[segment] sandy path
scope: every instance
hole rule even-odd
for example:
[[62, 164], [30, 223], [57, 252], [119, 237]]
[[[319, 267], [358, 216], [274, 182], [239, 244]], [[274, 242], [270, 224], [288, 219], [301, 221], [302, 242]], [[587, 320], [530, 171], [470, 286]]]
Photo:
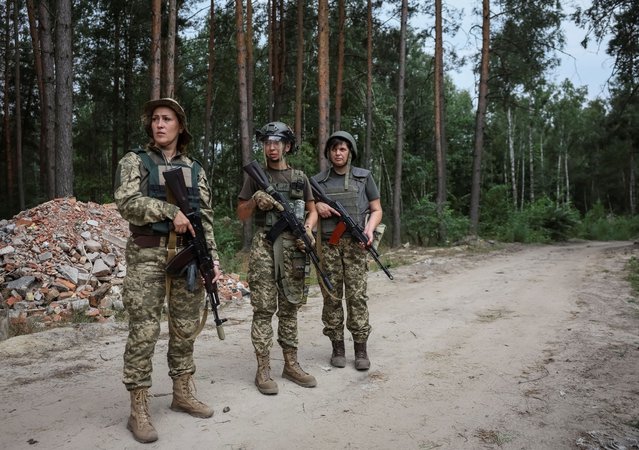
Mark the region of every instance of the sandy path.
[[126, 336], [126, 327], [93, 325], [51, 331], [0, 342], [2, 400], [0, 404], [0, 449], [90, 449], [156, 448], [161, 449], [223, 448], [228, 449], [364, 449], [501, 448], [506, 449], [639, 448], [639, 310], [623, 274], [624, 263], [639, 251], [631, 242], [594, 243], [516, 247], [484, 254], [462, 252], [444, 255], [427, 251], [417, 263], [394, 269], [395, 281], [390, 283], [381, 271], [369, 274], [371, 320], [374, 329], [369, 344], [372, 367], [368, 373], [352, 369], [352, 342], [347, 342], [348, 367], [336, 370], [329, 365], [330, 343], [321, 333], [320, 301], [316, 291], [300, 315], [300, 357], [303, 367], [318, 378], [318, 388], [303, 389], [281, 378], [282, 356], [274, 349], [272, 365], [281, 392], [276, 396], [261, 396], [253, 385], [255, 365], [249, 334], [251, 308], [247, 304], [227, 305], [222, 315], [229, 318], [225, 341], [220, 342], [211, 326], [207, 328], [196, 344], [198, 396], [215, 407], [215, 417], [206, 421], [170, 411], [170, 382], [166, 374], [166, 332], [156, 348], [152, 416], [161, 438], [156, 443], [144, 445], [134, 442], [125, 428], [129, 397], [120, 382], [121, 358]]

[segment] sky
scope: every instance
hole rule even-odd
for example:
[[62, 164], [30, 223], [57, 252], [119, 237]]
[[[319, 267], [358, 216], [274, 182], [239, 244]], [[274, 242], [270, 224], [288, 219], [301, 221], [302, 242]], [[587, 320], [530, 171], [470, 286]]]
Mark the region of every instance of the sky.
[[[588, 90], [588, 98], [593, 99], [597, 97], [605, 98], [609, 95], [605, 84], [612, 72], [613, 59], [605, 53], [606, 44], [602, 43], [600, 48], [593, 42], [585, 50], [580, 43], [585, 35], [585, 30], [579, 29], [571, 21], [565, 21], [563, 25], [565, 33], [566, 43], [563, 53], [558, 54], [561, 60], [560, 66], [549, 75], [551, 81], [558, 84], [567, 78], [577, 87], [587, 86]], [[444, 41], [458, 49], [459, 53], [463, 55], [476, 55], [481, 42], [475, 42], [475, 37], [481, 39], [481, 30], [477, 27], [473, 32], [474, 36], [470, 35], [473, 25], [480, 25], [481, 17], [472, 15], [472, 9], [474, 5], [481, 7], [481, 1], [455, 0], [443, 0], [444, 4], [464, 11], [464, 20], [462, 28], [456, 36], [444, 36]], [[471, 94], [475, 93], [476, 81], [470, 65], [458, 71], [452, 71], [446, 72], [454, 81], [458, 88], [470, 90]], [[564, 2], [566, 15], [572, 13], [577, 5], [581, 5], [584, 9], [592, 2], [585, 0], [569, 0]], [[418, 17], [410, 22], [411, 26], [420, 28]]]

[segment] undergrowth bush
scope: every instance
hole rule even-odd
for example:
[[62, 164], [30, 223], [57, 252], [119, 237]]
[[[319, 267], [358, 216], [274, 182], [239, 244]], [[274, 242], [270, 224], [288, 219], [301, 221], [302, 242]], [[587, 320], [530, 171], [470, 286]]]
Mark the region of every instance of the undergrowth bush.
[[468, 218], [454, 211], [446, 203], [440, 216], [437, 212], [437, 205], [427, 197], [415, 203], [409, 210], [405, 211], [402, 217], [402, 225], [404, 233], [409, 237], [410, 241], [422, 246], [437, 245], [447, 245], [451, 242], [458, 241], [467, 235], [469, 226], [469, 222]]

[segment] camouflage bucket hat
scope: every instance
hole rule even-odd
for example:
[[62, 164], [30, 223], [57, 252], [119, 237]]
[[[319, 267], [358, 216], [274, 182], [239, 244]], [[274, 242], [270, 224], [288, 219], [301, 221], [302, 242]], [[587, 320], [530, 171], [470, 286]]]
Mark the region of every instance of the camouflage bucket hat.
[[154, 111], [158, 107], [167, 107], [173, 110], [176, 114], [180, 123], [183, 127], [183, 131], [178, 139], [178, 147], [183, 148], [192, 140], [192, 136], [189, 131], [186, 115], [183, 109], [178, 102], [171, 98], [163, 98], [149, 101], [144, 106], [144, 119], [145, 129], [149, 137], [153, 138], [151, 127], [151, 117]]

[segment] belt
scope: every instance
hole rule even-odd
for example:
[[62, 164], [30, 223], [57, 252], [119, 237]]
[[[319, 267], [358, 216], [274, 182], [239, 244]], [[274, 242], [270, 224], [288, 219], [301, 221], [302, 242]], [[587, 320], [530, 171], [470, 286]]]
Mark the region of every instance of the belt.
[[[132, 238], [134, 243], [140, 247], [143, 248], [166, 247], [168, 240], [168, 236], [164, 235], [148, 235], [132, 234]], [[176, 248], [185, 246], [187, 242], [185, 236], [176, 236]]]

